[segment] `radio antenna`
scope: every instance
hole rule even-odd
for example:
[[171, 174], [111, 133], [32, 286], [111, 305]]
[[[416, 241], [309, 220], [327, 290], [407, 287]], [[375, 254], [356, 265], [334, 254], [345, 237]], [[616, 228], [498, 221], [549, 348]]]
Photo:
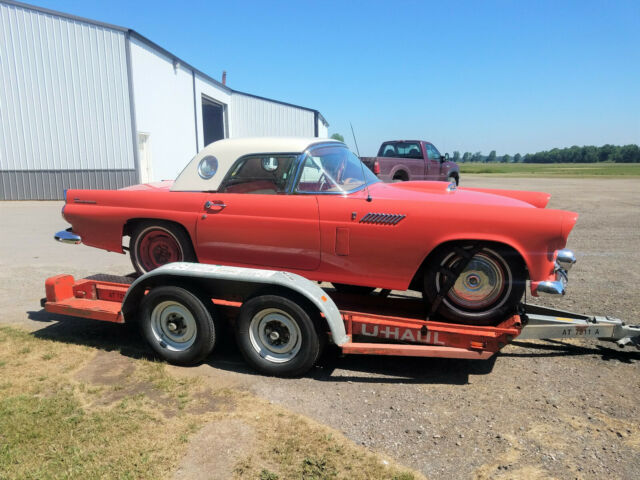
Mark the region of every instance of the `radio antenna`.
[[356, 148], [358, 156], [358, 160], [360, 161], [361, 170], [362, 170], [363, 179], [367, 193], [367, 196], [366, 201], [371, 203], [372, 199], [369, 189], [365, 174], [364, 165], [361, 159], [360, 160], [360, 155], [353, 127], [350, 121], [350, 125]]
[[360, 156], [360, 155], [357, 142], [354, 131], [353, 127], [350, 121], [350, 125], [356, 149], [359, 158]]

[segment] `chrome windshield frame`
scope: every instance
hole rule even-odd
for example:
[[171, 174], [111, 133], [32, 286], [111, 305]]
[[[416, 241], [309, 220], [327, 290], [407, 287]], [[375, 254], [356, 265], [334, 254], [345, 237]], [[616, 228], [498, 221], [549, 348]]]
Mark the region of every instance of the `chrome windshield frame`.
[[[324, 168], [318, 164], [311, 154], [312, 151], [318, 148], [328, 147], [341, 148], [346, 150], [353, 154], [346, 145], [335, 142], [323, 142], [314, 144], [309, 147], [298, 156], [298, 163], [294, 177], [290, 187], [289, 194], [296, 195], [335, 195], [346, 196], [363, 190], [373, 184], [381, 182], [378, 178], [369, 182], [365, 181], [359, 186], [351, 190], [345, 191], [338, 186], [338, 182], [325, 172], [330, 179], [340, 190], [338, 191], [311, 192], [297, 191], [297, 187], [299, 183], [302, 172], [303, 164], [308, 156], [324, 172]], [[363, 169], [368, 169], [357, 156], [356, 157], [361, 164]]]

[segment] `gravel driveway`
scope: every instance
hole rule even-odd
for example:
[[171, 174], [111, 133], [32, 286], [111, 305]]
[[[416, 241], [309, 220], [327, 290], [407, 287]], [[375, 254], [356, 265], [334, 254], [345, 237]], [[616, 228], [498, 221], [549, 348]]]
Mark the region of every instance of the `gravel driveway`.
[[[335, 350], [328, 350], [318, 367], [303, 379], [285, 380], [258, 376], [247, 369], [231, 341], [224, 344], [204, 366], [171, 369], [179, 375], [202, 375], [210, 382], [243, 388], [341, 430], [354, 441], [387, 454], [433, 478], [618, 478], [636, 478], [640, 469], [640, 351], [618, 349], [613, 345], [567, 341], [522, 342], [506, 347], [495, 362], [480, 363], [433, 359], [377, 357], [340, 357]], [[543, 298], [544, 304], [581, 312], [616, 316], [638, 324], [640, 307], [640, 179], [539, 179], [483, 177], [466, 175], [461, 185], [549, 191], [553, 196], [550, 207], [576, 210], [581, 216], [567, 246], [577, 253], [578, 263], [570, 273], [569, 293], [563, 298]], [[121, 350], [123, 355], [139, 355], [146, 350], [141, 341], [119, 326], [49, 315], [39, 308], [39, 299], [44, 295], [43, 280], [48, 276], [65, 272], [79, 276], [98, 272], [122, 274], [132, 271], [127, 257], [82, 246], [55, 244], [51, 235], [66, 225], [59, 215], [60, 202], [0, 202], [1, 237], [0, 260], [0, 303], [3, 308], [2, 322], [16, 324], [47, 337]]]

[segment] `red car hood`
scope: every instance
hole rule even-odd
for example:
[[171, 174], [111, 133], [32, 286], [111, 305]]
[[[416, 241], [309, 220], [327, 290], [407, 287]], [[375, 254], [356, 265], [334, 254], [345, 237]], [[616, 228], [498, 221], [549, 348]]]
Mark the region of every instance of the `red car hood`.
[[532, 208], [530, 207], [543, 208], [548, 204], [551, 195], [543, 192], [491, 189], [470, 188], [460, 187], [450, 191], [448, 183], [439, 181], [418, 181], [414, 182], [400, 182], [391, 184], [379, 183], [369, 186], [373, 197], [403, 200], [445, 201], [455, 203], [465, 203], [477, 205], [493, 205]]

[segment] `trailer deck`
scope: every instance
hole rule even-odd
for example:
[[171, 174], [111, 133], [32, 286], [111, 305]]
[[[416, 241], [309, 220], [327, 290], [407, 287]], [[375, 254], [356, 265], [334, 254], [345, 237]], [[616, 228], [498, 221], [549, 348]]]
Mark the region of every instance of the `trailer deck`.
[[[242, 309], [243, 304], [251, 294], [246, 293], [247, 286], [256, 284], [294, 289], [316, 303], [320, 308], [320, 316], [327, 321], [332, 339], [345, 354], [389, 355], [487, 360], [514, 339], [591, 338], [616, 342], [621, 347], [633, 345], [640, 349], [640, 326], [631, 326], [616, 318], [583, 315], [530, 305], [522, 305], [520, 312], [495, 326], [475, 326], [427, 320], [423, 300], [414, 297], [404, 296], [359, 295], [330, 293], [319, 288], [313, 282], [285, 272], [189, 264], [176, 264], [158, 269], [165, 270], [164, 275], [152, 272], [140, 278], [97, 275], [77, 280], [72, 275], [58, 275], [47, 279], [45, 283], [46, 295], [41, 304], [48, 312], [116, 323], [134, 320], [131, 313], [126, 315], [125, 303], [133, 290], [138, 289], [137, 297], [128, 303], [139, 302], [151, 288], [179, 276], [180, 282], [192, 286], [194, 278], [213, 286], [211, 294], [206, 296], [220, 316], [235, 318]], [[244, 296], [235, 291], [245, 289]], [[136, 311], [129, 306], [129, 312]]]

